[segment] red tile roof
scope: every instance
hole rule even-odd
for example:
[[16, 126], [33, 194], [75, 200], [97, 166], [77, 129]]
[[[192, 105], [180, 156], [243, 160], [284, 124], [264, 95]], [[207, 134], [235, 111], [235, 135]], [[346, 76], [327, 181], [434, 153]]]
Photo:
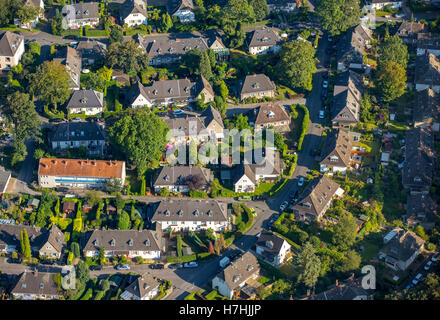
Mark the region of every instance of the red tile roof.
[[64, 176], [96, 177], [105, 178], [120, 178], [125, 167], [125, 162], [121, 161], [95, 160], [67, 159], [58, 159], [42, 158], [40, 160], [38, 174], [41, 175]]

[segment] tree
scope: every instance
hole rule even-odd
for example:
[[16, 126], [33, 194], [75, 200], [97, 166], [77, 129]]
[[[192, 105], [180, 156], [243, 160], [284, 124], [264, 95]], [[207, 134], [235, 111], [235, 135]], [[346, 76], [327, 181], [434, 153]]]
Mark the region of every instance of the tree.
[[125, 201], [122, 196], [121, 193], [117, 193], [116, 196], [115, 201], [116, 207], [118, 211], [118, 212], [122, 210], [123, 209], [125, 205]]
[[133, 41], [135, 40], [130, 40], [124, 43], [118, 42], [113, 42], [109, 47], [106, 56], [107, 65], [111, 67], [118, 67], [122, 69], [127, 73], [137, 73], [141, 71], [147, 67], [149, 58], [145, 50], [139, 47], [140, 46]]
[[28, 234], [26, 229], [22, 229], [24, 230], [21, 233], [21, 251], [25, 258], [30, 258], [31, 256], [31, 249]]
[[200, 190], [205, 186], [205, 182], [202, 176], [198, 175], [191, 175], [187, 177], [185, 182], [187, 186], [188, 186], [190, 190]]
[[172, 28], [173, 24], [171, 17], [167, 11], [166, 13], [162, 14], [159, 26], [158, 31], [164, 33], [168, 32], [168, 30]]
[[71, 242], [71, 252], [73, 252], [75, 258], [80, 258], [80, 248], [78, 243], [76, 242]]
[[384, 63], [387, 61], [391, 61], [395, 62], [399, 64], [406, 69], [408, 60], [408, 51], [407, 46], [403, 44], [402, 39], [396, 35], [386, 38], [383, 43], [379, 60], [379, 63]]
[[224, 13], [223, 19], [226, 21], [230, 20], [231, 21], [236, 21], [241, 22], [252, 23], [256, 22], [254, 9], [248, 2], [248, 0], [229, 0], [223, 11]]
[[360, 117], [363, 122], [368, 122], [374, 120], [372, 113], [373, 109], [370, 96], [367, 94], [365, 94], [363, 98], [361, 100], [361, 112]]
[[359, 268], [361, 261], [361, 256], [353, 250], [349, 250], [345, 255], [344, 259], [338, 262], [336, 266], [336, 271], [346, 272], [356, 270]]
[[104, 187], [105, 191], [109, 193], [120, 192], [122, 189], [122, 184], [120, 179], [114, 178], [110, 178], [112, 179], [108, 179]]
[[128, 213], [124, 211], [121, 212], [123, 213], [118, 214], [118, 229], [121, 230], [129, 230], [131, 225], [130, 218]]
[[221, 97], [224, 99], [229, 95], [229, 90], [224, 80], [221, 80], [219, 83], [218, 87], [218, 91]]
[[312, 90], [312, 77], [316, 70], [315, 50], [310, 42], [298, 41], [285, 42], [281, 48], [279, 61], [275, 66], [275, 72], [280, 82], [291, 88], [299, 88], [310, 91]]
[[152, 113], [142, 110], [138, 110], [135, 112], [131, 112], [125, 115], [113, 124], [110, 128], [110, 138], [113, 144], [120, 150], [125, 153], [126, 157], [136, 165], [138, 176], [142, 177], [148, 167], [154, 167], [158, 162], [167, 143], [167, 134], [169, 129], [165, 122]]
[[393, 61], [386, 61], [386, 62], [379, 64], [376, 77], [376, 86], [379, 94], [383, 100], [387, 102], [395, 99], [403, 95], [405, 92], [407, 78], [405, 69], [399, 64]]
[[99, 250], [99, 255], [98, 259], [99, 263], [101, 266], [106, 264], [107, 262], [107, 258], [105, 256], [105, 251], [104, 247], [100, 247]]
[[211, 64], [207, 52], [199, 49], [191, 49], [182, 56], [182, 65], [188, 68], [191, 73], [197, 75], [201, 75], [209, 80], [213, 77]]
[[263, 20], [268, 14], [269, 16], [270, 10], [268, 6], [266, 0], [249, 0], [249, 3], [253, 8], [255, 15], [256, 20], [259, 21]]
[[342, 215], [338, 223], [335, 225], [332, 242], [339, 248], [344, 251], [349, 249], [354, 243], [356, 239], [357, 233], [357, 228], [356, 219], [349, 212], [348, 214]]
[[59, 9], [56, 9], [54, 17], [51, 19], [50, 20], [52, 34], [57, 35], [61, 35], [63, 30], [64, 30], [63, 25], [63, 16]]
[[299, 250], [295, 258], [295, 263], [298, 268], [300, 272], [298, 279], [298, 281], [304, 284], [309, 287], [313, 287], [316, 282], [321, 270], [321, 263], [319, 258], [315, 255], [315, 250], [310, 242], [306, 242]]
[[90, 278], [90, 271], [82, 260], [79, 260], [79, 261], [75, 267], [76, 274], [76, 278], [80, 283], [81, 285], [85, 285], [86, 283]]
[[106, 82], [103, 77], [96, 73], [91, 72], [81, 82], [81, 87], [84, 89], [89, 89], [98, 91], [104, 93], [105, 88], [106, 86]]
[[361, 11], [359, 3], [359, 0], [327, 0], [325, 1], [320, 1], [320, 2], [316, 9], [316, 13], [320, 20], [322, 25], [323, 29], [328, 31], [332, 35], [337, 35], [347, 30], [351, 27], [355, 26], [359, 21], [361, 15]]
[[[18, 9], [16, 14], [19, 19], [21, 24], [28, 24], [28, 23], [33, 21], [40, 15], [41, 9], [40, 7], [37, 7], [31, 4], [24, 4]], [[32, 30], [32, 26], [30, 23], [29, 26]]]
[[122, 42], [123, 38], [123, 33], [116, 27], [112, 27], [109, 36], [109, 44], [110, 44], [117, 42]]
[[227, 108], [227, 104], [225, 100], [225, 99], [220, 96], [216, 96], [214, 97], [215, 109], [217, 109], [219, 111], [223, 118], [224, 116], [225, 118]]
[[85, 198], [88, 204], [92, 207], [93, 207], [99, 203], [102, 202], [102, 193], [98, 191], [93, 190], [89, 190], [86, 195]]
[[63, 104], [70, 96], [72, 91], [69, 84], [70, 76], [65, 66], [58, 62], [54, 61], [46, 61], [40, 66], [38, 66], [36, 72], [30, 75], [30, 92], [34, 95], [36, 95], [46, 104], [52, 105], [56, 111], [58, 104]]

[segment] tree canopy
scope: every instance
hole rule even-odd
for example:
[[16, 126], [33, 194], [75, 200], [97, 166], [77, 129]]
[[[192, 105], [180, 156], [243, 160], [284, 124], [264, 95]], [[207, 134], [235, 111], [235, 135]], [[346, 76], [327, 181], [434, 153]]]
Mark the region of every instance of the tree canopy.
[[387, 61], [380, 64], [377, 69], [376, 76], [376, 86], [379, 94], [381, 98], [385, 101], [391, 101], [401, 96], [405, 93], [406, 83], [407, 79], [406, 72], [403, 66], [393, 61]]
[[118, 42], [113, 42], [109, 47], [106, 56], [107, 64], [111, 67], [117, 67], [123, 69], [127, 73], [135, 73], [139, 72], [148, 66], [148, 55], [145, 50], [139, 47], [134, 40], [130, 40], [124, 43]]
[[320, 20], [322, 25], [323, 29], [328, 31], [332, 35], [337, 35], [347, 30], [351, 27], [355, 26], [359, 21], [360, 15], [361, 17], [361, 12], [359, 0], [327, 0], [325, 1], [320, 1], [320, 2], [316, 9], [316, 13]]
[[392, 61], [400, 64], [403, 68], [407, 68], [408, 56], [408, 51], [407, 46], [403, 44], [402, 39], [396, 35], [387, 37], [383, 43], [382, 48], [380, 52], [381, 54], [379, 59], [379, 63], [384, 63], [387, 61]]
[[354, 243], [356, 239], [357, 232], [357, 228], [356, 219], [349, 213], [347, 214], [343, 214], [340, 218], [338, 223], [334, 226], [333, 242], [336, 246], [342, 250], [348, 250]]
[[298, 281], [304, 284], [308, 287], [312, 287], [316, 282], [321, 270], [321, 264], [320, 260], [316, 254], [313, 246], [310, 242], [306, 242], [299, 250], [295, 258], [295, 263], [298, 268], [300, 272], [298, 277]]

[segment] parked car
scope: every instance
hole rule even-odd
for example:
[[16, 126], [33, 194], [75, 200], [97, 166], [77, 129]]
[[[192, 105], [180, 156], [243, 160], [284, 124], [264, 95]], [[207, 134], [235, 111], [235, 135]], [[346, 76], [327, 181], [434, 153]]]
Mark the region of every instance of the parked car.
[[328, 84], [329, 84], [327, 80], [324, 80], [322, 85], [324, 89], [325, 88], [328, 88]]
[[333, 39], [331, 35], [328, 36], [328, 41], [331, 42], [333, 41]]
[[53, 123], [57, 123], [64, 122], [64, 119], [56, 118], [52, 119], [50, 119], [49, 122]]
[[72, 123], [74, 121], [81, 121], [81, 118], [80, 117], [76, 117], [71, 119]]
[[116, 268], [118, 270], [130, 270], [130, 266], [127, 264], [119, 264], [121, 265], [117, 265]]
[[149, 267], [151, 269], [164, 269], [164, 265], [162, 264], [150, 264]]
[[303, 186], [304, 182], [304, 177], [300, 177], [298, 181], [298, 186]]
[[319, 117], [320, 119], [324, 119], [325, 114], [324, 111], [325, 110], [320, 110], [319, 113]]
[[429, 270], [432, 264], [432, 261], [427, 261], [429, 262], [425, 265], [424, 270]]
[[174, 263], [176, 264], [172, 264], [168, 265], [168, 268], [173, 269], [178, 269], [183, 267], [183, 264], [179, 263]]
[[288, 203], [289, 202], [285, 201], [280, 205], [280, 211], [282, 211], [287, 207]]
[[42, 260], [41, 259], [40, 264], [47, 265], [54, 265], [55, 263], [54, 261], [50, 260]]
[[182, 114], [185, 112], [179, 109], [177, 109], [172, 112], [177, 115]]
[[298, 194], [298, 190], [294, 190], [296, 191], [294, 192], [290, 195], [290, 199], [292, 199], [296, 198]]
[[252, 215], [256, 217], [257, 215], [256, 210], [253, 208], [249, 208], [252, 214]]
[[89, 269], [93, 271], [97, 271], [102, 270], [102, 267], [100, 266], [90, 266]]
[[184, 266], [184, 268], [194, 268], [198, 267], [198, 263], [194, 261], [186, 263], [182, 266]]
[[412, 283], [415, 285], [417, 285], [417, 284], [423, 275], [420, 273], [419, 274], [418, 273], [414, 279], [413, 279]]
[[408, 290], [414, 286], [411, 284], [408, 285], [404, 288], [407, 290]]
[[431, 259], [432, 262], [436, 262], [437, 260], [438, 253], [434, 254], [434, 255]]

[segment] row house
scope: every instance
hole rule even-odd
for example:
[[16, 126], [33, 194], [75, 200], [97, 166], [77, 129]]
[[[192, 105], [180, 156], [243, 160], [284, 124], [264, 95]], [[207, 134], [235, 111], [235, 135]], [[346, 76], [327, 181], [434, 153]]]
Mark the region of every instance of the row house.
[[172, 166], [162, 167], [159, 174], [153, 184], [155, 192], [159, 191], [163, 188], [165, 188], [172, 192], [186, 193], [190, 191], [188, 184], [188, 181], [193, 178], [198, 180], [197, 183], [203, 185], [201, 189], [206, 190], [209, 186], [214, 177], [210, 169], [205, 168], [196, 166], [177, 165], [179, 166]]
[[249, 98], [256, 98], [260, 99], [266, 97], [274, 98], [275, 96], [276, 86], [274, 82], [270, 80], [270, 78], [263, 74], [252, 74], [254, 75], [249, 75], [245, 77], [245, 79], [241, 81], [240, 86], [240, 101]]
[[416, 109], [413, 114], [414, 127], [427, 127], [431, 128], [434, 132], [438, 132], [440, 128], [440, 93], [436, 93], [433, 89], [427, 88], [416, 93], [415, 104]]
[[76, 90], [80, 90], [80, 76], [82, 68], [82, 60], [80, 55], [78, 51], [70, 46], [67, 46], [62, 48], [57, 52], [56, 56], [53, 60], [65, 66], [70, 76], [69, 83], [71, 89]]
[[440, 92], [440, 61], [433, 53], [429, 53], [425, 55], [420, 55], [416, 57], [416, 61], [415, 63], [416, 67], [415, 76], [415, 87], [417, 91], [421, 91], [429, 88], [439, 94]]
[[286, 132], [290, 131], [291, 116], [290, 115], [283, 106], [272, 104], [264, 104], [253, 109], [246, 113], [250, 125], [254, 127], [256, 131], [272, 128], [276, 131], [281, 132]]
[[425, 55], [432, 54], [436, 56], [440, 56], [440, 35], [435, 33], [430, 33], [426, 32], [424, 33], [418, 33], [417, 36], [416, 47], [417, 45], [417, 55]]
[[363, 24], [360, 24], [355, 27], [350, 28], [340, 39], [337, 45], [337, 71], [345, 71], [349, 69], [354, 69], [361, 70], [363, 66], [364, 57], [370, 47], [371, 49], [372, 30]]
[[353, 137], [348, 131], [344, 130], [336, 130], [327, 135], [327, 139], [324, 147], [322, 153], [322, 157], [320, 163], [320, 173], [333, 173], [340, 172], [345, 174], [347, 170], [351, 169], [353, 161], [352, 159], [353, 143]]

